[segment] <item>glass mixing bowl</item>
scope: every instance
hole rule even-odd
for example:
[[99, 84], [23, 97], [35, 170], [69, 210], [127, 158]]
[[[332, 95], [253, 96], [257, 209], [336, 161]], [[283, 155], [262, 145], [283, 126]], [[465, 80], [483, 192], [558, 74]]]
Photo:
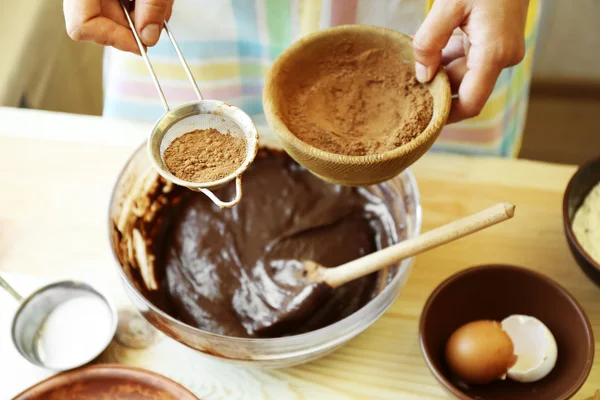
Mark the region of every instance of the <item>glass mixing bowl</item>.
[[[324, 328], [307, 333], [280, 338], [252, 339], [224, 336], [200, 330], [177, 320], [163, 312], [150, 301], [152, 293], [138, 283], [140, 275], [149, 286], [158, 284], [153, 278], [151, 244], [144, 240], [143, 229], [135, 228], [151, 217], [162, 194], [169, 189], [169, 185], [158, 185], [158, 174], [154, 171], [144, 145], [134, 152], [116, 181], [109, 207], [109, 227], [111, 247], [119, 265], [118, 269], [126, 291], [133, 304], [146, 320], [171, 338], [196, 350], [232, 363], [271, 368], [286, 367], [311, 361], [330, 353], [363, 331], [376, 321], [393, 303], [406, 283], [412, 268], [413, 259], [406, 259], [395, 268], [389, 269], [387, 283], [373, 299], [362, 308], [350, 316]], [[421, 227], [421, 209], [418, 188], [413, 174], [408, 169], [394, 179], [367, 189], [384, 199], [396, 221], [397, 231], [401, 238], [406, 239], [419, 235]]]

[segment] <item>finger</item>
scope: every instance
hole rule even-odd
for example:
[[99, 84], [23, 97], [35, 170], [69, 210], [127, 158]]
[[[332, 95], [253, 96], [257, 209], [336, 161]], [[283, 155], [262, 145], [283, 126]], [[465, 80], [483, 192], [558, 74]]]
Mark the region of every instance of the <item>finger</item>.
[[134, 53], [139, 55], [140, 51], [136, 43], [131, 30], [105, 17], [96, 17], [82, 25], [78, 30], [78, 40], [92, 41], [101, 45], [107, 46], [111, 46], [123, 51]]
[[452, 33], [452, 36], [462, 36], [464, 33], [460, 27], [458, 27], [454, 29]]
[[103, 6], [102, 14], [106, 17], [125, 27], [129, 28], [129, 25], [124, 13], [124, 11], [120, 3], [120, 0], [112, 1]]
[[80, 27], [88, 21], [100, 15], [102, 11], [99, 0], [63, 0], [63, 6], [66, 28], [67, 32], [72, 39], [78, 40], [78, 31]]
[[448, 42], [454, 31], [461, 23], [465, 17], [465, 9], [462, 1], [445, 2], [441, 1], [435, 1], [429, 13], [415, 35], [413, 41], [416, 75], [418, 80], [422, 82], [427, 82], [432, 79], [440, 64], [442, 50]]
[[462, 81], [463, 81], [464, 77], [468, 70], [466, 57], [460, 57], [446, 65], [446, 72], [448, 76], [451, 88], [451, 94], [457, 94]]
[[465, 73], [458, 90], [458, 97], [454, 98], [449, 118], [449, 123], [457, 122], [464, 119], [473, 117], [478, 115], [483, 108], [494, 88], [497, 79], [502, 69], [491, 65], [487, 66], [478, 66], [474, 68], [469, 68]]
[[444, 66], [457, 59], [465, 56], [465, 48], [463, 43], [463, 39], [462, 35], [453, 35], [446, 46], [442, 51], [442, 55], [441, 62]]
[[168, 14], [169, 9], [172, 5], [172, 0], [137, 0], [134, 12], [134, 25], [140, 34], [140, 38], [143, 43], [148, 46], [152, 46], [156, 44], [159, 39], [163, 24]]
[[168, 8], [165, 20], [168, 22], [170, 19], [172, 14], [174, 2], [174, 0], [171, 0]]
[[464, 35], [463, 38], [463, 45], [465, 56], [467, 56], [468, 57], [470, 52], [471, 44], [467, 35]]

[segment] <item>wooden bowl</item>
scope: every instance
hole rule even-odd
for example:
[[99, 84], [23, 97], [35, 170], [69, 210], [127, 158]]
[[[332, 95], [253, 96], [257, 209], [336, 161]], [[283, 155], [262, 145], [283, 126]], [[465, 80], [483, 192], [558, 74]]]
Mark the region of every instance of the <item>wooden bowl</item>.
[[[528, 269], [505, 265], [485, 265], [464, 270], [452, 276], [438, 286], [430, 296], [423, 309], [420, 321], [420, 344], [425, 361], [436, 379], [453, 396], [460, 399], [512, 400], [517, 399], [542, 400], [564, 400], [574, 396], [587, 379], [593, 364], [594, 356], [594, 339], [591, 325], [583, 309], [567, 291], [548, 277]], [[522, 383], [509, 380], [500, 380], [486, 385], [458, 386], [453, 379], [444, 359], [445, 346], [451, 334], [462, 325], [475, 320], [488, 319], [500, 321], [512, 314], [521, 314], [536, 317], [546, 325], [555, 337], [558, 349], [558, 358], [555, 366], [548, 376], [536, 382]]]
[[344, 40], [354, 43], [356, 48], [384, 48], [397, 54], [400, 59], [411, 64], [414, 62], [412, 42], [411, 37], [387, 28], [363, 25], [345, 25], [322, 30], [306, 36], [293, 44], [280, 55], [268, 73], [263, 94], [264, 111], [269, 124], [290, 156], [320, 178], [333, 183], [350, 186], [364, 186], [385, 181], [397, 175], [421, 157], [433, 144], [439, 135], [447, 120], [451, 103], [451, 93], [448, 77], [442, 67], [432, 81], [425, 86], [433, 97], [433, 116], [425, 130], [410, 142], [395, 149], [379, 154], [360, 156], [350, 156], [331, 153], [314, 147], [298, 139], [288, 128], [285, 122], [287, 109], [285, 99], [290, 89], [288, 82], [301, 76], [306, 77], [307, 73], [299, 74], [313, 68], [317, 61], [334, 46]]
[[65, 399], [76, 400], [99, 399], [140, 400], [200, 400], [181, 385], [161, 375], [141, 369], [113, 364], [99, 364], [81, 368], [58, 374], [39, 383], [19, 394], [12, 400], [54, 400]]
[[573, 231], [572, 226], [575, 214], [593, 187], [600, 182], [600, 158], [588, 162], [580, 167], [570, 180], [563, 197], [563, 222], [565, 233], [570, 250], [577, 263], [590, 279], [600, 286], [600, 263], [597, 262], [586, 252], [578, 241]]

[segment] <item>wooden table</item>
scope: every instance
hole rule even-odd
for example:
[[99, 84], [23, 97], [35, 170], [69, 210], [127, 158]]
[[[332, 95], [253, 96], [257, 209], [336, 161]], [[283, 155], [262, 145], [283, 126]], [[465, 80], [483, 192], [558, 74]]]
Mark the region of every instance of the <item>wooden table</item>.
[[[221, 362], [187, 358], [191, 350], [179, 348], [174, 357], [186, 359], [181, 371], [168, 371], [139, 352], [119, 353], [120, 361], [160, 371], [186, 384], [193, 383], [203, 398], [316, 398], [427, 399], [445, 398], [444, 393], [427, 369], [418, 347], [418, 322], [421, 309], [430, 292], [444, 279], [465, 267], [487, 263], [512, 263], [543, 272], [561, 283], [582, 303], [596, 331], [600, 332], [600, 292], [577, 267], [568, 250], [561, 223], [561, 203], [563, 190], [575, 167], [514, 160], [486, 159], [432, 154], [424, 157], [412, 168], [417, 177], [422, 199], [425, 231], [501, 201], [510, 201], [517, 205], [516, 217], [510, 221], [419, 256], [408, 284], [396, 302], [377, 323], [341, 349], [318, 361], [286, 370], [262, 371], [230, 366]], [[97, 118], [7, 109], [0, 110], [0, 272], [23, 273], [51, 277], [71, 274], [101, 276], [119, 286], [107, 238], [107, 206], [112, 186], [119, 171], [134, 149], [144, 140], [149, 127]], [[596, 363], [587, 382], [576, 398], [584, 400], [600, 388], [600, 357], [596, 357]], [[182, 371], [195, 369], [206, 373], [185, 378]]]

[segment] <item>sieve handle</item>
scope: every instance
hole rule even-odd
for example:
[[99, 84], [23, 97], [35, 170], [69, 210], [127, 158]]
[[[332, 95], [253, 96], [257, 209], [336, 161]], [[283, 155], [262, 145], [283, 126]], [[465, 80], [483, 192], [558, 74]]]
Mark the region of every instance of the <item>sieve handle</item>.
[[[147, 54], [145, 46], [141, 41], [131, 18], [129, 12], [125, 3], [121, 0], [120, 3], [139, 49], [143, 59], [147, 67], [161, 100], [163, 106], [166, 112], [170, 110], [169, 106], [160, 84]], [[135, 3], [131, 0], [127, 3], [129, 7], [133, 7]]]
[[164, 21], [164, 28], [177, 54], [179, 59], [194, 90], [199, 100], [203, 100], [203, 97], [190, 69], [169, 27], [166, 21]]
[[[143, 59], [149, 71], [162, 103], [165, 110], [169, 112], [170, 108], [152, 65], [147, 55], [146, 48], [139, 37], [138, 33], [129, 14], [128, 8], [129, 6], [132, 10], [135, 5], [134, 0], [121, 0], [120, 3], [139, 49]], [[203, 97], [187, 63], [166, 21], [164, 21], [163, 25], [169, 39], [174, 48], [185, 71], [199, 100], [203, 100]], [[127, 4], [126, 4], [122, 1], [127, 1]]]
[[216, 205], [222, 209], [226, 208], [230, 208], [236, 205], [240, 202], [242, 195], [242, 189], [241, 176], [236, 176], [236, 194], [233, 200], [226, 202], [221, 201], [213, 192], [207, 189], [203, 188], [197, 189], [211, 199]]

